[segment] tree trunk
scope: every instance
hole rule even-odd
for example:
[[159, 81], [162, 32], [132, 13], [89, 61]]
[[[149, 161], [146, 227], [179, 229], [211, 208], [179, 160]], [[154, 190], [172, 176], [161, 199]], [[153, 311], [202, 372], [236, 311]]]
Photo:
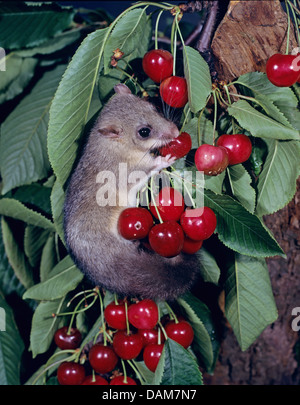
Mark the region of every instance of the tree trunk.
[[[279, 315], [277, 321], [268, 327], [264, 331], [254, 344], [245, 352], [241, 351], [231, 328], [227, 324], [224, 338], [215, 370], [214, 375], [205, 375], [204, 380], [207, 385], [221, 385], [254, 384], [258, 385], [283, 384], [287, 385], [300, 384], [300, 366], [296, 359], [296, 346], [298, 339], [298, 333], [292, 330], [291, 323], [293, 318], [292, 309], [300, 305], [300, 242], [299, 229], [300, 207], [300, 183], [298, 183], [298, 191], [293, 201], [286, 207], [276, 213], [265, 218], [266, 225], [272, 232], [287, 255], [286, 259], [276, 257], [268, 260], [271, 281]], [[228, 82], [241, 75], [253, 71], [265, 71], [266, 60], [274, 53], [285, 53], [286, 47], [287, 25], [287, 16], [279, 1], [231, 1], [227, 12], [216, 31], [211, 46], [215, 59], [215, 66], [220, 80], [224, 80]], [[297, 46], [294, 34], [291, 30], [290, 41], [290, 52]]]

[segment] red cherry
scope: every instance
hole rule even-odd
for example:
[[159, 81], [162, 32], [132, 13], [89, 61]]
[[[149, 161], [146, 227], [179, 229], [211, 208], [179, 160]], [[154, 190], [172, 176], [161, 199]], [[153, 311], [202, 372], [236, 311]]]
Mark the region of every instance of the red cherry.
[[184, 235], [183, 231], [181, 227], [177, 222], [173, 221], [167, 221], [154, 226], [149, 233], [149, 242], [151, 247], [155, 252], [164, 257], [173, 257], [178, 255], [181, 251], [183, 246], [184, 240]]
[[197, 241], [202, 241], [209, 238], [215, 230], [217, 223], [216, 214], [208, 207], [202, 207], [193, 209], [187, 208], [180, 218], [180, 223], [186, 235], [191, 239]]
[[[149, 344], [157, 344], [158, 342], [158, 338], [159, 334], [158, 329], [140, 329], [139, 328], [138, 333], [142, 338], [144, 347], [148, 345]], [[161, 342], [163, 343], [165, 339], [163, 334], [161, 334]]]
[[118, 228], [119, 232], [125, 239], [132, 240], [137, 239], [141, 239], [145, 238], [148, 234], [150, 230], [153, 225], [153, 219], [150, 213], [147, 209], [139, 207], [131, 207], [123, 210], [120, 215], [118, 221]]
[[57, 370], [57, 378], [60, 385], [81, 385], [85, 378], [85, 369], [83, 365], [73, 362], [64, 362], [59, 365], [59, 366]]
[[128, 335], [126, 331], [118, 331], [114, 336], [113, 343], [113, 347], [116, 354], [121, 358], [125, 360], [130, 360], [136, 358], [139, 354], [143, 348], [143, 344], [141, 336], [137, 334], [129, 333]]
[[92, 376], [94, 375], [88, 375], [84, 380], [81, 385], [107, 385], [109, 384], [107, 380], [102, 377], [98, 375]]
[[[163, 187], [156, 198], [155, 201], [157, 209], [163, 221], [176, 221], [180, 219], [180, 217], [184, 210], [185, 205], [183, 196], [179, 191], [171, 187]], [[157, 212], [155, 206], [152, 201], [149, 206], [151, 212], [154, 217], [158, 218]]]
[[149, 344], [144, 348], [143, 355], [143, 359], [145, 363], [145, 364], [150, 371], [155, 372], [156, 369], [163, 350], [164, 345], [162, 344]]
[[227, 151], [224, 147], [220, 146], [215, 146], [206, 144], [202, 144], [196, 151], [195, 156], [195, 164], [198, 170], [204, 172], [204, 174], [214, 176], [219, 174], [227, 168], [228, 164], [228, 156]]
[[165, 50], [161, 49], [155, 49], [146, 53], [143, 58], [142, 63], [143, 69], [146, 74], [155, 82], [159, 83], [166, 78], [172, 75], [173, 69], [173, 57], [171, 53]]
[[181, 108], [187, 103], [188, 99], [188, 95], [187, 84], [185, 78], [176, 76], [172, 76], [165, 79], [160, 85], [160, 94], [165, 103], [172, 107], [177, 108]]
[[225, 147], [227, 150], [229, 162], [228, 163], [229, 165], [233, 165], [242, 163], [249, 159], [252, 151], [252, 144], [248, 136], [241, 134], [235, 134], [231, 135], [225, 134], [219, 137], [217, 141], [217, 145], [220, 146]]
[[172, 321], [168, 322], [165, 326], [165, 330], [168, 337], [175, 341], [187, 349], [191, 344], [193, 340], [194, 336], [194, 332], [192, 327], [187, 321], [183, 320], [184, 321], [177, 321], [179, 322]]
[[111, 385], [137, 385], [137, 384], [132, 378], [127, 376], [125, 380], [125, 377], [123, 376], [117, 376], [113, 378], [112, 377], [110, 384]]
[[78, 348], [79, 344], [81, 343], [82, 337], [80, 331], [76, 328], [71, 328], [68, 334], [68, 331], [69, 327], [65, 326], [56, 331], [54, 337], [55, 344], [61, 349], [63, 350], [70, 349], [74, 349]]
[[149, 299], [145, 299], [137, 303], [133, 304], [128, 307], [128, 320], [135, 328], [140, 329], [153, 329], [156, 325], [159, 319], [158, 308], [156, 304], [153, 300]]
[[184, 132], [182, 132], [179, 136], [175, 138], [171, 141], [165, 146], [161, 148], [159, 152], [161, 156], [166, 156], [170, 154], [177, 159], [181, 158], [187, 155], [190, 150], [191, 150], [192, 146], [192, 142], [191, 137], [188, 133]]
[[186, 236], [185, 236], [184, 240], [184, 244], [182, 250], [183, 253], [189, 254], [193, 254], [197, 252], [202, 246], [203, 242], [202, 240], [197, 241], [191, 239]]
[[291, 55], [273, 54], [268, 60], [266, 66], [266, 73], [268, 78], [271, 83], [278, 87], [289, 87], [293, 85], [298, 80], [300, 68], [298, 60], [297, 55]]
[[122, 330], [126, 329], [126, 310], [125, 303], [120, 301], [117, 305], [115, 302], [110, 302], [112, 303], [108, 304], [104, 311], [104, 316], [108, 325], [112, 328], [120, 330]]
[[89, 361], [92, 368], [97, 372], [101, 374], [107, 373], [113, 370], [118, 362], [118, 358], [116, 354], [113, 349], [109, 346], [105, 346], [99, 343], [94, 345], [90, 350], [89, 355]]

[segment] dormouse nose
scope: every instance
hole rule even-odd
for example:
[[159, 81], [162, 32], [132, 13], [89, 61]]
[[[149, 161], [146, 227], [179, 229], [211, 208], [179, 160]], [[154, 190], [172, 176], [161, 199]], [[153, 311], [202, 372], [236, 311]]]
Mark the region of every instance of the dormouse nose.
[[169, 140], [176, 138], [179, 135], [179, 131], [176, 125], [170, 122], [170, 123], [167, 128], [164, 128], [160, 135], [161, 138]]

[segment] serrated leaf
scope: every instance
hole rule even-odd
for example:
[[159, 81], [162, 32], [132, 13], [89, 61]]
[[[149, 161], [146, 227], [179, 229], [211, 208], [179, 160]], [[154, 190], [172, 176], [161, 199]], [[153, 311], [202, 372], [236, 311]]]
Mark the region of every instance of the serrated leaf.
[[189, 106], [192, 112], [196, 113], [204, 108], [206, 104], [208, 98], [212, 91], [212, 85], [209, 67], [203, 58], [197, 50], [193, 48], [188, 46], [184, 46], [183, 51], [184, 71], [184, 75], [187, 82], [188, 92]]
[[42, 251], [40, 263], [40, 278], [41, 282], [45, 281], [49, 278], [51, 270], [56, 266], [57, 262], [56, 250], [55, 241], [55, 236], [52, 232], [48, 238], [48, 239], [45, 244]]
[[247, 349], [256, 339], [266, 327], [277, 319], [277, 310], [273, 295], [267, 266], [264, 260], [244, 256], [240, 255], [236, 255], [234, 264], [228, 270], [225, 283], [225, 313], [228, 320], [232, 327], [240, 346], [243, 351]]
[[256, 210], [257, 215], [261, 216], [273, 213], [284, 207], [293, 197], [296, 191], [296, 182], [299, 174], [300, 166], [300, 147], [299, 143], [294, 141], [282, 142], [276, 140], [267, 141], [268, 147], [268, 154], [264, 164], [263, 169], [259, 176], [257, 189], [258, 189], [257, 205]]
[[28, 225], [25, 229], [24, 240], [24, 252], [28, 259], [31, 266], [33, 267], [37, 266], [40, 260], [41, 256], [42, 250], [47, 240], [49, 235], [49, 231], [35, 226]]
[[27, 57], [29, 58], [22, 58], [18, 56], [13, 53], [9, 53], [5, 58], [6, 70], [1, 72], [0, 79], [0, 103], [3, 103], [8, 100], [11, 100], [22, 92], [30, 81], [34, 74], [35, 68], [38, 62], [38, 59]]
[[71, 171], [77, 155], [78, 146], [78, 142], [88, 119], [88, 115], [98, 76], [100, 67], [100, 63], [103, 56], [105, 42], [109, 33], [109, 28], [98, 30], [88, 35], [77, 50], [70, 63], [60, 83], [51, 106], [48, 134], [48, 151], [51, 164], [59, 182], [63, 187]]
[[251, 185], [252, 180], [249, 174], [244, 167], [240, 164], [237, 165], [229, 166], [227, 170], [227, 174], [229, 179], [230, 187], [230, 191], [234, 197], [238, 199], [241, 204], [250, 212], [253, 213], [255, 209], [256, 199], [256, 194], [254, 189]]
[[15, 187], [31, 183], [46, 177], [50, 168], [47, 152], [47, 137], [48, 115], [51, 102], [60, 79], [65, 69], [65, 65], [61, 65], [50, 71], [46, 72], [34, 87], [31, 93], [24, 98], [7, 118], [1, 127], [0, 150], [0, 164], [1, 174], [3, 178], [3, 194]]
[[118, 21], [111, 34], [106, 44], [104, 51], [104, 74], [109, 73], [110, 67], [110, 60], [113, 55], [113, 51], [119, 48], [123, 52], [125, 57], [136, 51], [144, 40], [144, 34], [147, 27], [148, 22], [146, 12], [142, 9], [133, 9], [128, 12]]
[[83, 278], [83, 274], [76, 266], [70, 256], [67, 256], [59, 262], [52, 270], [49, 278], [42, 282], [33, 286], [26, 291], [23, 297], [25, 299], [29, 298], [37, 300], [55, 300], [65, 296], [68, 292], [73, 290], [80, 282]]
[[13, 312], [10, 306], [8, 305], [1, 292], [0, 293], [0, 316], [4, 324], [5, 328], [0, 330], [0, 356], [1, 360], [0, 375], [0, 385], [20, 385], [20, 374], [21, 360], [24, 349], [24, 344], [15, 322]]
[[16, 55], [23, 57], [30, 57], [38, 54], [43, 55], [50, 54], [56, 52], [73, 43], [80, 38], [80, 29], [77, 28], [70, 30], [61, 33], [43, 43], [42, 45], [27, 49], [22, 49], [15, 52]]
[[176, 342], [169, 338], [166, 342], [155, 373], [154, 384], [157, 385], [203, 385], [202, 375], [196, 362], [194, 357], [189, 352]]
[[196, 254], [199, 259], [199, 270], [202, 278], [205, 282], [209, 282], [218, 285], [220, 274], [220, 269], [213, 255], [207, 251], [203, 246]]
[[51, 204], [50, 202], [51, 188], [42, 185], [37, 183], [25, 186], [21, 186], [17, 188], [13, 195], [13, 198], [25, 204], [30, 207], [34, 207], [35, 210], [41, 211], [46, 214], [50, 216], [51, 214]]
[[241, 127], [247, 130], [254, 136], [265, 138], [279, 139], [284, 140], [299, 139], [299, 131], [293, 128], [285, 126], [269, 117], [266, 115], [261, 113], [251, 106], [247, 101], [243, 100], [239, 100], [228, 107], [228, 113], [233, 116], [237, 120]]
[[[5, 296], [12, 294], [16, 294], [21, 298], [25, 290], [24, 286], [20, 282], [16, 276], [14, 271], [10, 264], [5, 250], [2, 233], [3, 232], [2, 228], [2, 224], [5, 220], [1, 218], [0, 244], [0, 289]], [[5, 228], [4, 231], [5, 233]]]
[[62, 325], [63, 321], [63, 317], [59, 316], [53, 316], [53, 314], [57, 314], [63, 311], [65, 297], [52, 301], [47, 301], [39, 303], [33, 315], [32, 322], [30, 337], [30, 350], [31, 348], [33, 359], [39, 354], [46, 352], [53, 341], [54, 334], [57, 329]]
[[49, 4], [34, 4], [32, 1], [29, 5], [24, 2], [3, 2], [0, 6], [0, 40], [1, 46], [7, 49], [17, 49], [39, 45], [44, 42], [49, 38], [69, 27], [73, 19], [75, 13], [73, 9], [69, 7], [63, 7], [55, 3]]
[[26, 259], [24, 253], [18, 245], [16, 241], [12, 231], [7, 223], [3, 217], [1, 221], [3, 241], [6, 253], [10, 264], [13, 269], [16, 276], [21, 283], [25, 288], [30, 288], [34, 283], [33, 278], [32, 269]]
[[264, 225], [257, 216], [250, 213], [243, 206], [228, 195], [223, 195], [215, 194], [209, 190], [206, 190], [204, 196], [204, 204], [212, 209], [215, 213], [217, 217], [217, 225], [216, 232], [220, 240], [228, 247], [242, 254], [257, 257], [266, 257], [278, 255], [286, 256], [268, 229]]
[[41, 214], [28, 208], [20, 202], [12, 198], [2, 198], [0, 201], [0, 215], [6, 216], [25, 222], [25, 223], [46, 229], [50, 231], [55, 231], [55, 227], [51, 221]]
[[[177, 299], [180, 306], [184, 309], [185, 317], [192, 326], [194, 331], [194, 339], [192, 345], [193, 349], [197, 354], [197, 359], [198, 357], [204, 366], [207, 372], [212, 372], [215, 361], [211, 332], [215, 329], [212, 325], [212, 321], [209, 310], [206, 305], [191, 294], [187, 293], [181, 298]], [[215, 342], [215, 335], [214, 340]]]
[[278, 87], [272, 84], [268, 79], [266, 74], [261, 72], [250, 72], [239, 77], [235, 84], [243, 85], [239, 87], [244, 94], [254, 97], [261, 102], [267, 114], [271, 116], [278, 121], [284, 124], [288, 121], [288, 126], [292, 125], [299, 130], [300, 120], [300, 112], [298, 108], [298, 104], [297, 99], [291, 88], [285, 87]]
[[64, 190], [58, 181], [55, 181], [53, 188], [52, 187], [51, 200], [52, 214], [55, 227], [57, 232], [63, 243], [65, 243], [64, 239], [63, 220], [63, 208], [65, 196]]

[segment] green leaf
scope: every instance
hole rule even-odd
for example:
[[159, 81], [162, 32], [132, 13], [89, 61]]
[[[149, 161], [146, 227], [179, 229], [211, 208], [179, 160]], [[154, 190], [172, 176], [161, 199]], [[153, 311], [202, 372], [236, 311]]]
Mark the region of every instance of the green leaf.
[[31, 266], [33, 267], [37, 266], [40, 260], [41, 256], [42, 250], [47, 240], [49, 235], [49, 231], [41, 228], [29, 225], [25, 228], [24, 241], [24, 251], [28, 259]]
[[206, 282], [212, 283], [216, 285], [218, 285], [220, 274], [220, 269], [213, 255], [207, 251], [203, 246], [196, 254], [199, 259], [199, 268], [202, 279]]
[[5, 58], [6, 70], [1, 72], [0, 79], [0, 104], [12, 99], [23, 91], [30, 81], [34, 74], [35, 68], [38, 62], [38, 59], [32, 58], [22, 58], [18, 56], [14, 53], [9, 53]]
[[41, 55], [45, 55], [50, 54], [56, 52], [73, 43], [80, 38], [80, 29], [77, 28], [60, 33], [54, 37], [48, 40], [41, 45], [33, 48], [28, 49], [24, 49], [16, 51], [15, 54], [24, 57], [34, 56], [38, 54]]
[[23, 99], [8, 117], [2, 125], [1, 129], [0, 148], [0, 168], [3, 179], [3, 194], [15, 187], [31, 183], [46, 177], [50, 169], [47, 151], [47, 137], [48, 115], [51, 102], [60, 79], [65, 69], [65, 65], [60, 65], [54, 69], [45, 73], [34, 87], [30, 94]]
[[2, 198], [0, 201], [0, 215], [6, 216], [25, 222], [25, 223], [46, 229], [50, 231], [55, 231], [55, 227], [51, 221], [41, 214], [28, 208], [20, 202], [12, 198]]
[[0, 332], [0, 356], [1, 360], [0, 375], [0, 385], [20, 385], [20, 372], [21, 360], [24, 349], [24, 344], [21, 337], [15, 322], [13, 312], [10, 306], [8, 305], [1, 292], [0, 293], [0, 324], [5, 326], [5, 330], [1, 329]]
[[[5, 222], [4, 218], [1, 218], [0, 244], [0, 289], [5, 296], [12, 294], [15, 294], [21, 298], [25, 290], [24, 286], [20, 282], [16, 276], [14, 271], [10, 264], [6, 253], [2, 233], [6, 231], [2, 229], [2, 222]], [[4, 226], [5, 227], [6, 223]]]
[[242, 128], [244, 128], [250, 132], [253, 136], [265, 138], [281, 139], [282, 140], [299, 139], [299, 131], [293, 128], [283, 125], [264, 114], [261, 113], [251, 106], [247, 101], [243, 100], [239, 100], [228, 107], [228, 113], [237, 119]]
[[192, 345], [192, 349], [197, 353], [197, 357], [205, 368], [207, 372], [212, 372], [215, 362], [217, 353], [219, 348], [219, 343], [215, 349], [212, 345], [216, 343], [215, 334], [215, 327], [213, 324], [210, 312], [206, 305], [190, 293], [188, 293], [177, 300], [180, 306], [184, 309], [185, 317], [192, 326], [194, 331], [194, 339]]
[[26, 299], [28, 298], [38, 300], [55, 300], [65, 296], [68, 292], [73, 290], [80, 282], [83, 278], [83, 274], [76, 266], [70, 256], [67, 256], [59, 262], [52, 270], [49, 278], [42, 282], [33, 286], [25, 292], [23, 298]]
[[24, 2], [2, 2], [0, 5], [0, 42], [2, 47], [6, 49], [17, 49], [39, 45], [63, 30], [69, 27], [73, 19], [75, 13], [73, 9], [69, 7], [62, 7], [55, 3], [49, 4], [33, 3], [27, 4]]
[[278, 255], [285, 257], [284, 253], [268, 229], [264, 225], [257, 216], [250, 213], [243, 206], [228, 195], [218, 195], [207, 189], [204, 196], [204, 204], [212, 209], [215, 213], [217, 217], [217, 225], [216, 232], [220, 240], [228, 247], [242, 254], [257, 257], [266, 257]]
[[155, 385], [203, 385], [202, 375], [194, 358], [189, 352], [176, 342], [169, 338], [166, 342], [155, 373], [154, 382]]
[[229, 179], [230, 187], [230, 191], [234, 197], [238, 199], [241, 204], [249, 211], [253, 213], [255, 209], [256, 199], [256, 194], [254, 189], [251, 185], [252, 180], [249, 174], [245, 168], [240, 164], [231, 166], [227, 169], [227, 174]]
[[30, 288], [34, 283], [33, 278], [32, 269], [27, 261], [24, 253], [18, 245], [16, 241], [12, 231], [7, 223], [3, 217], [1, 223], [2, 227], [2, 231], [3, 241], [5, 248], [6, 253], [10, 264], [13, 269], [16, 276], [21, 283], [25, 288]]
[[124, 53], [124, 57], [126, 57], [133, 53], [135, 54], [132, 58], [144, 55], [136, 55], [142, 43], [148, 43], [148, 39], [145, 35], [145, 32], [149, 32], [148, 28], [150, 23], [144, 10], [142, 9], [133, 9], [128, 12], [117, 22], [106, 44], [104, 51], [104, 75], [110, 72], [110, 62], [113, 55], [113, 51], [119, 48]]
[[51, 270], [56, 266], [57, 262], [56, 250], [55, 241], [55, 236], [52, 232], [48, 238], [48, 239], [45, 244], [42, 251], [40, 263], [40, 278], [41, 282], [46, 281], [49, 277]]
[[244, 256], [240, 255], [236, 255], [235, 262], [229, 269], [226, 277], [225, 286], [225, 313], [228, 320], [232, 327], [236, 337], [242, 350], [246, 350], [256, 339], [266, 327], [277, 319], [277, 310], [273, 295], [267, 266], [264, 260]]
[[[298, 101], [292, 89], [287, 87], [278, 87], [272, 84], [268, 79], [266, 74], [261, 72], [251, 72], [239, 77], [235, 84], [240, 84], [240, 90], [249, 95], [259, 99], [263, 102], [264, 107], [270, 108], [268, 114], [273, 112], [276, 114], [272, 114], [273, 118], [279, 120], [279, 122], [283, 122], [286, 118], [293, 127], [299, 130], [300, 128], [300, 112], [298, 106]], [[278, 114], [268, 101], [274, 104], [275, 108], [278, 108], [282, 115], [278, 115]], [[261, 98], [261, 96], [267, 96], [265, 97]]]
[[52, 301], [47, 301], [39, 303], [33, 315], [32, 322], [30, 337], [30, 350], [31, 348], [33, 359], [39, 354], [46, 352], [53, 341], [54, 334], [57, 329], [63, 324], [64, 318], [61, 316], [53, 316], [53, 314], [57, 314], [63, 312], [65, 296], [63, 298]]
[[268, 154], [264, 164], [263, 169], [259, 176], [258, 183], [258, 194], [256, 211], [257, 215], [261, 216], [273, 213], [284, 207], [293, 197], [296, 191], [296, 182], [299, 174], [300, 166], [300, 147], [299, 142], [292, 141], [286, 142], [272, 140], [267, 142], [268, 146]]
[[60, 83], [51, 106], [48, 134], [48, 148], [49, 158], [55, 174], [62, 187], [64, 185], [71, 171], [77, 155], [79, 139], [87, 122], [90, 107], [99, 72], [101, 59], [102, 59], [105, 41], [109, 32], [109, 28], [98, 30], [88, 35], [77, 50], [70, 63]]
[[184, 46], [183, 52], [184, 70], [184, 75], [187, 81], [188, 91], [189, 105], [192, 112], [196, 113], [204, 108], [206, 104], [208, 98], [212, 91], [212, 85], [209, 67], [203, 58], [198, 51], [193, 48], [188, 46]]
[[52, 189], [51, 198], [52, 214], [55, 227], [57, 232], [63, 243], [65, 243], [64, 239], [63, 218], [63, 208], [65, 196], [64, 190], [63, 189], [58, 181], [55, 181], [54, 185]]
[[21, 186], [17, 188], [13, 195], [13, 198], [25, 204], [30, 207], [34, 207], [36, 210], [41, 211], [46, 214], [50, 216], [51, 214], [51, 204], [50, 202], [51, 188], [42, 185], [37, 183], [30, 184], [32, 185]]

